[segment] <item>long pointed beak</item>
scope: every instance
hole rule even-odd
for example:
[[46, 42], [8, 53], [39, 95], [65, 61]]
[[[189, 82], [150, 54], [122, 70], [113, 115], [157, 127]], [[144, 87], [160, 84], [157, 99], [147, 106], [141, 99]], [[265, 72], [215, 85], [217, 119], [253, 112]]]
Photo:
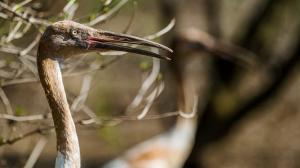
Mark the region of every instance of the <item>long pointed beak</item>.
[[122, 51], [139, 54], [154, 57], [160, 58], [168, 60], [172, 60], [168, 57], [151, 51], [140, 49], [134, 47], [142, 46], [146, 46], [155, 48], [163, 50], [169, 53], [173, 53], [172, 49], [158, 43], [157, 43], [137, 37], [129, 35], [121, 34], [112, 32], [104, 31], [97, 31], [97, 32], [88, 37], [87, 41], [89, 45], [88, 49], [112, 50], [118, 51]]

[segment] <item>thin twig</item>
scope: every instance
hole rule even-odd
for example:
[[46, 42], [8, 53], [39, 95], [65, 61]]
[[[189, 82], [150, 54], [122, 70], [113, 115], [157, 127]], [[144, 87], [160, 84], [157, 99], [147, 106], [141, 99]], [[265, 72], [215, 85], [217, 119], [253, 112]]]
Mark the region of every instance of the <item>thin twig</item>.
[[12, 78], [14, 73], [12, 72], [11, 72], [4, 70], [0, 69], [0, 77], [3, 78], [9, 79]]
[[15, 39], [15, 36], [18, 31], [21, 27], [23, 23], [22, 21], [18, 21], [16, 25], [14, 27], [9, 33], [8, 38], [7, 36], [6, 41], [7, 43], [10, 42]]
[[219, 40], [215, 38], [209, 34], [203, 31], [194, 28], [190, 28], [186, 30], [180, 33], [180, 39], [183, 40], [186, 44], [190, 43], [195, 44], [204, 49], [208, 51], [225, 59], [227, 59], [233, 62], [243, 66], [254, 66], [257, 62], [253, 59], [257, 57], [256, 56], [255, 53], [243, 48], [230, 43], [226, 43]]
[[164, 83], [162, 82], [161, 81], [160, 85], [157, 86], [150, 95], [146, 98], [146, 104], [143, 110], [137, 117], [138, 120], [140, 120], [144, 118], [149, 111], [152, 106], [153, 103], [156, 98], [160, 95], [164, 88]]
[[[193, 102], [194, 101], [193, 105], [192, 112], [188, 113], [190, 112], [183, 111], [179, 111], [179, 115], [184, 118], [193, 118], [196, 114], [198, 110], [198, 95], [195, 95], [194, 98]], [[201, 113], [203, 111], [202, 109]], [[200, 115], [199, 113], [198, 115]]]
[[29, 3], [30, 3], [34, 0], [25, 0], [15, 5], [12, 9], [14, 11], [15, 11], [28, 4]]
[[45, 137], [41, 136], [39, 140], [35, 146], [28, 159], [24, 167], [25, 168], [33, 168], [40, 155], [48, 141]]
[[9, 145], [13, 144], [18, 141], [31, 136], [37, 134], [42, 134], [46, 131], [48, 131], [54, 128], [54, 126], [49, 126], [42, 128], [38, 128], [28, 132], [24, 134], [22, 134], [13, 138], [7, 139], [2, 139], [0, 143], [0, 146], [6, 145], [9, 144]]
[[53, 117], [49, 114], [51, 113], [46, 113], [48, 114], [41, 114], [31, 115], [21, 116], [17, 116], [9, 114], [0, 114], [0, 119], [11, 120], [11, 121], [22, 122], [33, 121], [40, 120], [49, 119]]
[[128, 33], [129, 30], [133, 23], [133, 21], [136, 15], [137, 8], [137, 4], [134, 0], [133, 4], [133, 8], [131, 16], [127, 25], [125, 28], [122, 32], [124, 33]]
[[137, 108], [141, 103], [144, 99], [150, 88], [156, 80], [159, 74], [160, 68], [160, 60], [155, 58], [151, 59], [153, 60], [152, 72], [150, 74], [144, 81], [138, 93], [133, 100], [128, 106], [126, 111], [133, 111], [133, 109]]
[[10, 102], [3, 89], [2, 88], [1, 86], [0, 88], [0, 97], [5, 107], [6, 111], [7, 114], [11, 115], [13, 114], [13, 110]]
[[122, 8], [121, 7], [125, 5], [128, 1], [129, 0], [122, 0], [110, 10], [106, 13], [97, 17], [88, 23], [86, 24], [89, 26], [94, 26], [103, 22], [113, 15], [118, 11]]
[[176, 21], [175, 18], [173, 18], [166, 27], [159, 31], [151, 35], [145, 36], [144, 38], [151, 40], [158, 38], [164, 35], [170, 31], [175, 25]]
[[36, 78], [23, 78], [21, 79], [16, 79], [8, 81], [5, 81], [1, 83], [2, 88], [3, 87], [13, 85], [19, 84], [30, 83], [37, 82], [40, 80]]
[[24, 49], [21, 51], [20, 50], [20, 55], [23, 56], [28, 54], [38, 43], [41, 37], [41, 34], [37, 34], [35, 39]]
[[29, 23], [31, 23], [35, 25], [41, 25], [46, 26], [50, 25], [50, 22], [49, 22], [45, 20], [39, 19], [32, 17], [25, 17], [20, 14], [16, 12], [12, 9], [6, 4], [2, 2], [0, 2], [0, 7], [9, 12], [14, 16], [12, 17], [17, 17]]
[[81, 109], [87, 98], [88, 97], [88, 93], [90, 89], [90, 85], [92, 80], [92, 76], [90, 74], [83, 76], [83, 80], [81, 88], [79, 95], [75, 98], [71, 106], [71, 111], [73, 112], [77, 112]]
[[66, 20], [67, 19], [68, 20], [72, 20], [75, 14], [75, 13], [79, 6], [76, 2], [75, 4], [76, 0], [71, 0], [64, 6], [63, 11], [67, 16]]

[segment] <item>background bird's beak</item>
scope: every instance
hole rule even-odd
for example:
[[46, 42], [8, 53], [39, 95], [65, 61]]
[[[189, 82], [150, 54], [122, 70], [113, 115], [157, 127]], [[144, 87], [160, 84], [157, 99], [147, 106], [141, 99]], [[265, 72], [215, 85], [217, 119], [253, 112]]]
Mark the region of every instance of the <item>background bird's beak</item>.
[[97, 31], [97, 33], [93, 33], [93, 35], [89, 36], [87, 40], [89, 45], [88, 49], [96, 49], [122, 51], [134, 53], [149, 56], [166, 59], [167, 60], [171, 60], [170, 58], [151, 51], [140, 49], [134, 47], [141, 46], [146, 46], [155, 48], [163, 50], [169, 52], [167, 53], [172, 53], [173, 51], [169, 48], [163, 45], [147, 40], [138, 37], [122, 34], [112, 32], [104, 31]]

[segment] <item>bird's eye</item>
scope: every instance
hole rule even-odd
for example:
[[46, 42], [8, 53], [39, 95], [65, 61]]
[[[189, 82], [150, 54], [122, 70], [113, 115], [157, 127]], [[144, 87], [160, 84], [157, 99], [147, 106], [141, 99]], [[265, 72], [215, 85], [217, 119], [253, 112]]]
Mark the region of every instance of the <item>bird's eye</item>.
[[72, 30], [72, 35], [77, 35], [78, 33], [78, 31], [76, 30]]

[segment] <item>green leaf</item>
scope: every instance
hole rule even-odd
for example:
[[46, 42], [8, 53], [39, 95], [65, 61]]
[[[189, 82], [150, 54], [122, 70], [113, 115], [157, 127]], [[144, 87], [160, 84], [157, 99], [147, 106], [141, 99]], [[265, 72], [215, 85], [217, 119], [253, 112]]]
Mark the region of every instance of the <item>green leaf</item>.
[[111, 148], [111, 150], [117, 149], [119, 148], [121, 144], [120, 140], [121, 138], [119, 136], [118, 132], [117, 127], [103, 127], [101, 128], [100, 128], [98, 134], [108, 145], [107, 147]]
[[147, 69], [151, 68], [151, 65], [149, 61], [143, 61], [139, 64], [139, 68], [144, 71], [149, 70]]
[[15, 115], [17, 116], [21, 116], [25, 114], [26, 114], [26, 113], [25, 109], [19, 106], [18, 105], [15, 109]]

